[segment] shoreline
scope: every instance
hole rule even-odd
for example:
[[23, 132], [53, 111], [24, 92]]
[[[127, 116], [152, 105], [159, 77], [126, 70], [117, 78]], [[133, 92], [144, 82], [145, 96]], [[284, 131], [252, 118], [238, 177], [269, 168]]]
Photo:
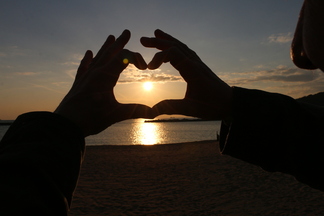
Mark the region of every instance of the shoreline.
[[135, 144], [119, 145], [115, 145], [99, 144], [86, 144], [86, 147], [91, 147], [112, 146], [129, 146], [127, 147], [134, 146], [151, 146], [168, 145], [175, 145], [192, 144], [206, 143], [215, 142], [219, 142], [215, 139], [211, 140], [207, 140], [195, 141], [185, 142], [173, 143], [169, 143], [147, 144]]
[[291, 176], [279, 173], [268, 173], [257, 167], [225, 155], [221, 155], [218, 148], [218, 142], [214, 141], [153, 145], [101, 146], [86, 146], [86, 154], [82, 167], [78, 185], [74, 197], [69, 215], [86, 215], [90, 216], [99, 215], [162, 215], [288, 215], [324, 215], [324, 198], [323, 193], [298, 182]]
[[14, 123], [9, 122], [11, 123], [7, 122], [8, 123], [4, 122], [0, 122], [0, 126], [9, 126], [13, 124]]

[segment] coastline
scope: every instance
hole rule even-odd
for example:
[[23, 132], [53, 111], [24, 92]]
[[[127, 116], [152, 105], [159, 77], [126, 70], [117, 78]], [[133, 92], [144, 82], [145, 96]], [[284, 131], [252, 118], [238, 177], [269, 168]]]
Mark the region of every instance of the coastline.
[[144, 146], [140, 145], [128, 146], [87, 146], [85, 159], [82, 167], [78, 186], [75, 192], [71, 210], [69, 215], [182, 215], [324, 215], [324, 210], [323, 204], [324, 200], [323, 193], [298, 182], [292, 177], [284, 174], [265, 172], [260, 168], [225, 155], [221, 155], [218, 148], [218, 142], [214, 141], [197, 142]]
[[146, 123], [152, 123], [169, 122], [192, 122], [209, 121], [222, 121], [220, 120], [209, 120], [205, 119], [189, 118], [167, 118], [165, 119], [156, 119], [150, 120], [148, 119], [143, 122]]
[[3, 121], [4, 122], [0, 122], [0, 126], [9, 126], [13, 124], [13, 122], [9, 121], [11, 122], [7, 122]]

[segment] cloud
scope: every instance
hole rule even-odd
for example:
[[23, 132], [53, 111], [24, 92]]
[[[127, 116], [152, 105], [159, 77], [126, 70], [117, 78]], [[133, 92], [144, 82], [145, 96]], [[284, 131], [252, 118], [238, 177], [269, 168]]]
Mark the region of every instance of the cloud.
[[265, 66], [261, 64], [259, 65], [255, 65], [254, 68], [259, 69], [265, 68]]
[[273, 34], [268, 37], [268, 41], [271, 43], [290, 43], [292, 41], [293, 37], [291, 32], [287, 33], [283, 33]]
[[148, 81], [155, 82], [183, 82], [183, 78], [179, 75], [175, 75], [164, 73], [162, 73], [160, 69], [152, 70], [145, 70], [143, 71], [138, 69], [133, 65], [129, 65], [124, 71], [121, 75], [118, 81], [118, 83], [122, 84], [123, 83], [129, 83], [144, 82]]
[[14, 74], [18, 75], [23, 76], [34, 76], [40, 74], [39, 72], [17, 72]]
[[60, 65], [63, 65], [69, 67], [74, 67], [79, 66], [81, 61], [83, 57], [83, 55], [79, 54], [73, 54], [67, 57], [68, 61], [60, 63], [62, 64]]
[[65, 72], [70, 78], [74, 80], [77, 72], [76, 69], [72, 69], [70, 70], [66, 70]]
[[292, 83], [303, 82], [301, 83], [311, 82], [317, 80], [320, 76], [321, 72], [317, 71], [312, 71], [304, 70], [296, 68], [290, 68], [283, 66], [278, 66], [277, 68], [269, 70], [265, 70], [249, 72], [241, 73], [231, 73], [230, 77], [226, 77], [232, 85], [241, 85], [250, 84], [256, 82], [275, 82]]
[[292, 67], [287, 67], [282, 65], [273, 69], [265, 70], [260, 70], [244, 72], [219, 73], [220, 77], [231, 86], [240, 86], [245, 88], [254, 89], [258, 89], [270, 92], [275, 92], [280, 93], [291, 96], [295, 98], [324, 91], [324, 75], [322, 71], [318, 70], [311, 71], [309, 70], [303, 70], [298, 68]]
[[70, 78], [74, 80], [76, 75], [78, 66], [79, 66], [81, 61], [83, 57], [81, 54], [73, 54], [67, 57], [67, 61], [59, 63], [59, 65], [63, 66], [62, 72], [63, 70]]
[[[134, 64], [129, 64], [127, 68], [122, 72], [118, 81], [119, 84], [123, 84], [141, 82], [151, 81], [152, 82], [184, 82], [183, 78], [179, 75], [174, 75], [166, 73], [161, 72], [161, 69], [151, 70], [140, 70], [133, 65]], [[79, 65], [79, 61], [77, 64], [75, 61], [68, 61], [60, 64], [65, 66], [65, 74], [69, 77], [74, 80], [77, 72], [76, 66]]]
[[67, 62], [61, 63], [62, 65], [71, 66], [79, 66], [80, 65], [80, 61], [76, 62], [70, 61], [71, 62]]
[[13, 57], [22, 56], [26, 56], [28, 52], [28, 50], [21, 48], [17, 46], [11, 46], [7, 47], [3, 47], [3, 51], [4, 49], [5, 51], [0, 53], [0, 57]]
[[33, 87], [38, 88], [44, 89], [48, 91], [56, 93], [63, 94], [63, 95], [67, 93], [65, 92], [63, 92], [59, 90], [57, 90], [53, 88], [48, 87], [48, 86], [36, 84], [32, 84]]

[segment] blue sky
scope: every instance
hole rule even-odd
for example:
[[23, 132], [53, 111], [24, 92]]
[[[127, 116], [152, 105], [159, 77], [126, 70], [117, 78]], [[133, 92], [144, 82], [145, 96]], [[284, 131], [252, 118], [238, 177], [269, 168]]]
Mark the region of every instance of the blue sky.
[[[139, 41], [141, 36], [152, 36], [155, 29], [162, 29], [185, 43], [196, 52], [213, 71], [231, 85], [277, 92], [297, 97], [323, 91], [323, 76], [320, 71], [307, 71], [297, 69], [290, 60], [289, 48], [303, 0], [210, 0], [202, 1], [184, 0], [144, 1], [136, 0], [122, 1], [100, 0], [58, 0], [54, 1], [28, 0], [4, 0], [0, 9], [0, 21], [2, 29], [0, 39], [0, 119], [12, 119], [21, 113], [36, 110], [44, 110], [53, 111], [70, 88], [79, 62], [86, 50], [90, 49], [96, 53], [109, 34], [119, 35], [126, 28], [132, 32], [132, 37], [126, 48], [141, 53], [148, 63], [157, 50], [142, 47]], [[115, 90], [117, 99], [121, 102], [137, 102], [146, 104], [151, 106], [162, 99], [183, 97], [186, 86], [177, 72], [170, 65], [166, 64], [156, 71], [139, 71], [131, 66], [124, 71]], [[154, 90], [150, 92], [143, 91], [141, 86], [142, 82], [151, 79], [154, 83]]]

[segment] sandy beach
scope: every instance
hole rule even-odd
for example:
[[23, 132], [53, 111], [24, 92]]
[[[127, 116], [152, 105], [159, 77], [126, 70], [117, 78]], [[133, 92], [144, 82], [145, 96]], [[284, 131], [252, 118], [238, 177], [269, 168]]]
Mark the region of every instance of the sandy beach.
[[297, 182], [293, 177], [279, 173], [269, 173], [255, 166], [219, 153], [218, 144], [215, 140], [189, 143], [146, 146], [88, 146], [79, 181], [74, 197], [71, 210], [69, 215], [139, 215], [194, 215], [293, 215], [324, 215], [324, 193]]

